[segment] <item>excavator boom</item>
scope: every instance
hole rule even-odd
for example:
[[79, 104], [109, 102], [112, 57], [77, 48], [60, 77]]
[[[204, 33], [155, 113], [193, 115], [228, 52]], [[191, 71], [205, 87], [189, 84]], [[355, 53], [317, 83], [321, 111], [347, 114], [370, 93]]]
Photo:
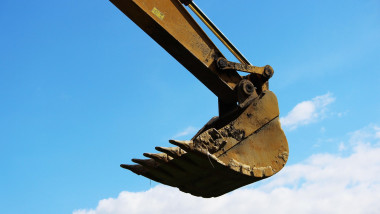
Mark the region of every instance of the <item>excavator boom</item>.
[[[263, 179], [272, 176], [283, 168], [288, 158], [288, 146], [286, 138], [280, 124], [277, 99], [273, 92], [269, 91], [268, 82], [274, 72], [271, 66], [257, 67], [249, 64], [248, 60], [240, 53], [191, 0], [110, 0], [117, 7], [178, 61], [218, 97], [219, 116], [212, 118], [190, 141], [183, 141], [169, 140], [175, 147], [155, 147], [161, 153], [143, 153], [149, 159], [133, 159], [134, 165], [120, 164], [123, 168], [161, 183], [178, 188], [182, 191], [196, 196], [207, 197], [217, 197], [243, 186]], [[241, 63], [231, 62], [227, 60], [182, 4], [189, 6], [222, 42], [236, 57]], [[240, 76], [237, 70], [249, 73], [245, 76]]]

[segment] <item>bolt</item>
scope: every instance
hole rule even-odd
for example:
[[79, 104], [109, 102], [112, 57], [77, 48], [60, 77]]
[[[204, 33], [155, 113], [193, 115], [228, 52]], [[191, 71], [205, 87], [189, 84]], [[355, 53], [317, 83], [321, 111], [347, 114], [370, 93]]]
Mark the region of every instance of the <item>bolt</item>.
[[249, 80], [245, 80], [247, 81], [244, 81], [243, 86], [243, 90], [246, 95], [251, 95], [255, 90], [255, 88], [253, 84]]
[[218, 66], [221, 68], [223, 68], [227, 67], [227, 63], [226, 59], [222, 58], [221, 57], [218, 61]]
[[249, 94], [252, 93], [254, 88], [253, 89], [253, 85], [247, 84], [246, 86], [245, 84], [245, 89]]
[[265, 78], [269, 78], [268, 79], [272, 77], [274, 72], [272, 67], [268, 65], [266, 66], [265, 66], [263, 75], [264, 75]]

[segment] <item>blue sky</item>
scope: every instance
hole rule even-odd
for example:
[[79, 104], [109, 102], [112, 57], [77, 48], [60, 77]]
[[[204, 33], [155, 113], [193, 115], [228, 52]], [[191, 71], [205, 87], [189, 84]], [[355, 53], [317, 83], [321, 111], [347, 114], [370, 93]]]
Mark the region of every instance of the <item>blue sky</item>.
[[[131, 158], [140, 158], [144, 152], [154, 152], [154, 146], [168, 146], [171, 138], [188, 139], [212, 117], [217, 114], [217, 98], [203, 85], [108, 1], [95, 0], [91, 1], [19, 1], [1, 0], [0, 7], [0, 204], [1, 213], [146, 213], [150, 210], [132, 209], [133, 204], [159, 202], [169, 207], [170, 195], [179, 202], [171, 207], [180, 210], [187, 207], [177, 205], [183, 200], [189, 203], [205, 205], [207, 201], [189, 196], [171, 188], [164, 187], [120, 168], [119, 163], [130, 163]], [[311, 202], [323, 198], [342, 206], [341, 212], [348, 208], [353, 214], [365, 207], [380, 208], [375, 201], [380, 199], [373, 191], [380, 191], [379, 147], [380, 131], [380, 2], [376, 0], [296, 1], [195, 1], [202, 9], [252, 63], [259, 66], [270, 64], [276, 71], [269, 85], [278, 97], [283, 126], [290, 146], [290, 158], [284, 170], [266, 181], [252, 185], [215, 200], [215, 207], [208, 208], [213, 211], [226, 210], [224, 201], [241, 201], [243, 196], [250, 199], [241, 205], [241, 213], [252, 207], [267, 209], [264, 205], [287, 197], [290, 203], [277, 205], [285, 210], [291, 206], [303, 214], [308, 209], [291, 203], [299, 200], [322, 212], [333, 210], [326, 201], [324, 207]], [[232, 61], [236, 60], [211, 36], [223, 53]], [[200, 214], [211, 211], [198, 206]], [[354, 201], [360, 208], [346, 206]], [[341, 187], [334, 184], [348, 184]]]

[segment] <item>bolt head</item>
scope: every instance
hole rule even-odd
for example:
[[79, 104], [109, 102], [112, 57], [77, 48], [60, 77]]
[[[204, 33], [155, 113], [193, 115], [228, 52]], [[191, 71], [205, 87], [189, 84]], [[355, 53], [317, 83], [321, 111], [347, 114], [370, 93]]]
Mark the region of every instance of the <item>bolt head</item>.
[[220, 68], [224, 68], [227, 67], [227, 61], [223, 58], [222, 58], [218, 60], [218, 65]]
[[254, 94], [255, 88], [252, 82], [251, 82], [247, 80], [248, 81], [244, 81], [243, 86], [243, 92], [247, 95], [251, 95], [253, 92]]
[[268, 78], [268, 79], [272, 77], [274, 72], [272, 67], [268, 65], [266, 67], [265, 65], [264, 72], [264, 77]]

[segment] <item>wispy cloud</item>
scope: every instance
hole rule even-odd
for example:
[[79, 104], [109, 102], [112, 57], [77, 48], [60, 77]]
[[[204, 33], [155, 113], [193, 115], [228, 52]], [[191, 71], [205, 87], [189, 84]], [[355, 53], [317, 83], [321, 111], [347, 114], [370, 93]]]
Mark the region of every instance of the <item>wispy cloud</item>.
[[195, 133], [199, 130], [198, 129], [192, 126], [190, 126], [188, 127], [182, 131], [178, 132], [180, 133], [175, 134], [173, 138], [177, 138], [187, 136], [197, 134]]
[[371, 142], [378, 141], [380, 144], [380, 127], [376, 125], [372, 124], [368, 126], [368, 128], [358, 130], [351, 133], [350, 134], [350, 139], [349, 143], [351, 146], [355, 146], [359, 144], [370, 144]]
[[327, 93], [327, 94], [316, 97], [310, 100], [304, 101], [298, 104], [284, 117], [280, 118], [282, 125], [286, 128], [293, 130], [302, 125], [306, 125], [317, 121], [322, 119], [326, 116], [327, 106], [335, 101], [335, 97], [331, 93]]
[[240, 189], [218, 198], [208, 199], [197, 198], [180, 192], [174, 188], [159, 185], [145, 192], [121, 192], [118, 197], [101, 200], [96, 208], [92, 210], [76, 210], [73, 214], [119, 214], [123, 213], [136, 214], [154, 213], [158, 214], [165, 213], [217, 213], [221, 214], [234, 213], [246, 214], [254, 212], [261, 213], [377, 213], [380, 209], [380, 184], [379, 180], [380, 174], [380, 148], [378, 134], [380, 130], [378, 126], [372, 125], [352, 133], [351, 138], [347, 143], [349, 155], [343, 156], [336, 154], [318, 154], [312, 156], [302, 163], [286, 166], [280, 173], [269, 179], [267, 183], [255, 189], [249, 188]]

